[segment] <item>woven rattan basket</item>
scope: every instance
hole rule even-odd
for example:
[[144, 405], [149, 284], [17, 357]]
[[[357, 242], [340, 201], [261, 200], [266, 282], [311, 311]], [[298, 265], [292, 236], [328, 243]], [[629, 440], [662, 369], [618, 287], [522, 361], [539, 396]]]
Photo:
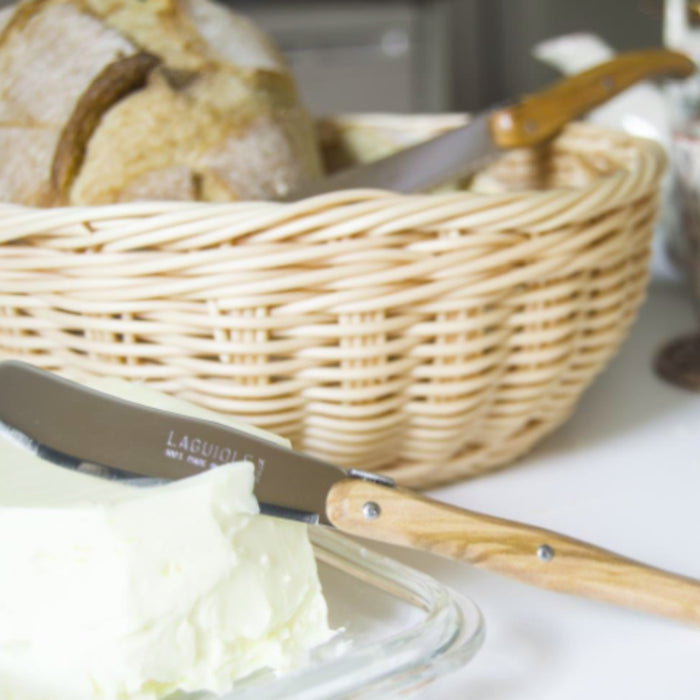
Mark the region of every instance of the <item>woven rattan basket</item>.
[[[576, 123], [545, 149], [513, 153], [476, 178], [476, 193], [453, 189], [415, 197], [372, 191], [345, 191], [293, 203], [136, 203], [101, 207], [36, 210], [0, 204], [0, 358], [17, 357], [70, 376], [109, 375], [136, 380], [291, 438], [295, 446], [340, 464], [383, 471], [416, 488], [466, 477], [514, 460], [569, 415], [579, 396], [620, 345], [642, 299], [647, 279], [648, 253], [664, 159], [654, 144]], [[328, 161], [336, 165], [361, 157], [373, 157], [463, 122], [464, 117], [383, 117], [326, 119], [320, 126]]]

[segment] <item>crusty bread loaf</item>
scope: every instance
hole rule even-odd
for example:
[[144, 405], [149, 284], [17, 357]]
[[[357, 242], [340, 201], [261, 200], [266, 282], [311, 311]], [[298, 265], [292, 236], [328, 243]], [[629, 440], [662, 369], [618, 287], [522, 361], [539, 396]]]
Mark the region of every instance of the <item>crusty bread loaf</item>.
[[140, 199], [192, 199], [208, 201], [273, 198], [320, 175], [320, 161], [310, 119], [298, 100], [294, 82], [273, 44], [248, 20], [207, 0], [26, 0], [0, 14], [0, 199], [34, 205], [111, 203]]
[[37, 10], [35, 2], [18, 6], [14, 12], [6, 9], [4, 26], [0, 35], [0, 199], [35, 205], [50, 205], [54, 199], [51, 183], [52, 162], [63, 130], [81, 96], [104, 68], [120, 58], [135, 54], [137, 50], [132, 43], [97, 20], [68, 4], [45, 6]]

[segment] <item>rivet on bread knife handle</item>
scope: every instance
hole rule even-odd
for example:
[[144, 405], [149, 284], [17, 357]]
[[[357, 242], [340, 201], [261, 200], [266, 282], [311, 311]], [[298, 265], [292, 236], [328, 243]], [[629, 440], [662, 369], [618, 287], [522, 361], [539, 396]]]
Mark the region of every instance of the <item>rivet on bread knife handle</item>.
[[540, 560], [544, 562], [548, 562], [552, 560], [554, 556], [554, 551], [551, 546], [547, 544], [543, 544], [538, 547], [537, 552], [537, 556]]

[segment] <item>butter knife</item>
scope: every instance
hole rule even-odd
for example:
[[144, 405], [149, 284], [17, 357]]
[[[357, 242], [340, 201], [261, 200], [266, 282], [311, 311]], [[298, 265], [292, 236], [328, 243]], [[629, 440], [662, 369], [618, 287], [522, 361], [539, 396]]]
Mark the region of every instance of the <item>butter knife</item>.
[[57, 464], [113, 478], [170, 480], [188, 477], [230, 461], [247, 460], [255, 466], [255, 494], [264, 513], [334, 527], [346, 533], [431, 552], [487, 569], [543, 588], [589, 597], [696, 624], [700, 623], [700, 582], [654, 568], [558, 533], [451, 506], [398, 487], [386, 476], [351, 469], [347, 470], [225, 425], [146, 407], [98, 392], [18, 361], [0, 362], [0, 432]]

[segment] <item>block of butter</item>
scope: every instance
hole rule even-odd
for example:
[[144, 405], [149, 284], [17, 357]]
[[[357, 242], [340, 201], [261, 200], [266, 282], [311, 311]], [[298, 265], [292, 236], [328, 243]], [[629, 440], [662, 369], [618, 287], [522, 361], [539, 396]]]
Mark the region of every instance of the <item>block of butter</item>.
[[[225, 692], [236, 680], [266, 666], [281, 671], [301, 663], [310, 648], [328, 638], [327, 611], [305, 525], [260, 516], [253, 494], [253, 467], [246, 463], [230, 464], [165, 486], [139, 487], [105, 480], [57, 467], [0, 438], [0, 663], [0, 699], [9, 700], [156, 700], [177, 690]], [[106, 382], [93, 387], [158, 407], [223, 420], [218, 416], [164, 396], [123, 383]]]

